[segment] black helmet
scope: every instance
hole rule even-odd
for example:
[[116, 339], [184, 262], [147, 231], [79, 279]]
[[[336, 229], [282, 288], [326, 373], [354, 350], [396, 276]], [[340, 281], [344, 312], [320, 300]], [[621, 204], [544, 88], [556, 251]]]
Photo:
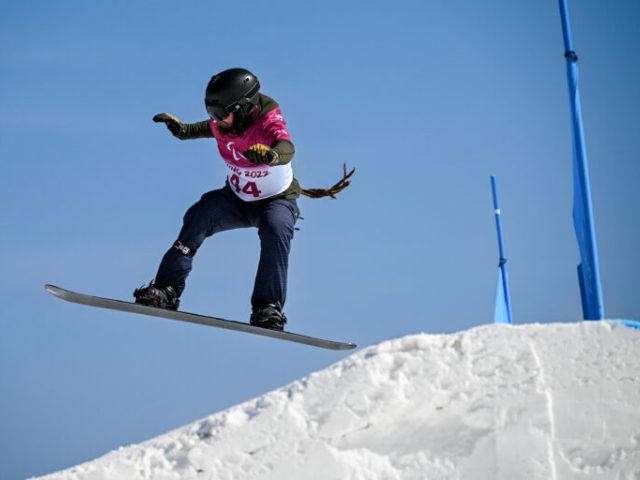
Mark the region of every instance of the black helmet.
[[207, 86], [205, 96], [205, 106], [210, 116], [216, 120], [221, 120], [233, 112], [238, 114], [238, 120], [241, 121], [247, 118], [258, 103], [259, 99], [259, 92], [260, 84], [257, 77], [248, 70], [241, 68], [233, 68], [220, 72], [212, 77]]

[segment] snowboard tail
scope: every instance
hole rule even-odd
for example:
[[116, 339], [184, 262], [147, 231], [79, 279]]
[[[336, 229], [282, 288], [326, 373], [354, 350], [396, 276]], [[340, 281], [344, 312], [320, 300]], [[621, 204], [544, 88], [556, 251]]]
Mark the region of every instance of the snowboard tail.
[[89, 295], [67, 290], [47, 283], [44, 288], [48, 293], [67, 301], [90, 306], [157, 317], [237, 331], [284, 340], [297, 343], [333, 350], [347, 350], [356, 348], [356, 344], [329, 340], [283, 331], [272, 330], [254, 326], [247, 323], [215, 317], [180, 311], [175, 311], [124, 301]]

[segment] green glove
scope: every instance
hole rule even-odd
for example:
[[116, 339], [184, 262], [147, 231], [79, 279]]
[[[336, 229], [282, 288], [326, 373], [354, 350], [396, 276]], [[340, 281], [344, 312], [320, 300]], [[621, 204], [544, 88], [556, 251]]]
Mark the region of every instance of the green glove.
[[184, 127], [180, 120], [176, 117], [170, 114], [166, 113], [160, 113], [153, 116], [153, 121], [157, 123], [165, 123], [166, 127], [170, 130], [173, 135], [177, 137], [184, 131]]
[[256, 164], [264, 164], [272, 166], [277, 165], [279, 160], [279, 156], [278, 152], [265, 145], [261, 144], [252, 145], [247, 151], [246, 150], [243, 154], [251, 163]]

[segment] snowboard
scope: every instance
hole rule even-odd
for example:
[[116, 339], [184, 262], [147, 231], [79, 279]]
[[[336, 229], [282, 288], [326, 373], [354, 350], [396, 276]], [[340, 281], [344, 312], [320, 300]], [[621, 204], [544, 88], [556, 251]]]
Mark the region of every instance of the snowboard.
[[357, 344], [334, 341], [283, 331], [272, 330], [255, 326], [242, 322], [180, 311], [174, 311], [135, 303], [84, 294], [64, 289], [47, 283], [44, 289], [49, 293], [59, 298], [71, 302], [91, 306], [151, 316], [203, 325], [248, 333], [333, 350], [347, 350], [356, 348]]

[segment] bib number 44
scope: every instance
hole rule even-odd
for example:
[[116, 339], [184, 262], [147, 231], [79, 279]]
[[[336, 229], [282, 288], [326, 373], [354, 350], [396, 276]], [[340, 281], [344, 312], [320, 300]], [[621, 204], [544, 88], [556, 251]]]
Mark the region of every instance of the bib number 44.
[[256, 198], [259, 198], [261, 193], [256, 183], [252, 181], [247, 181], [242, 187], [240, 177], [234, 173], [229, 179], [231, 184], [235, 189], [237, 193], [241, 192], [245, 194], [250, 195]]

